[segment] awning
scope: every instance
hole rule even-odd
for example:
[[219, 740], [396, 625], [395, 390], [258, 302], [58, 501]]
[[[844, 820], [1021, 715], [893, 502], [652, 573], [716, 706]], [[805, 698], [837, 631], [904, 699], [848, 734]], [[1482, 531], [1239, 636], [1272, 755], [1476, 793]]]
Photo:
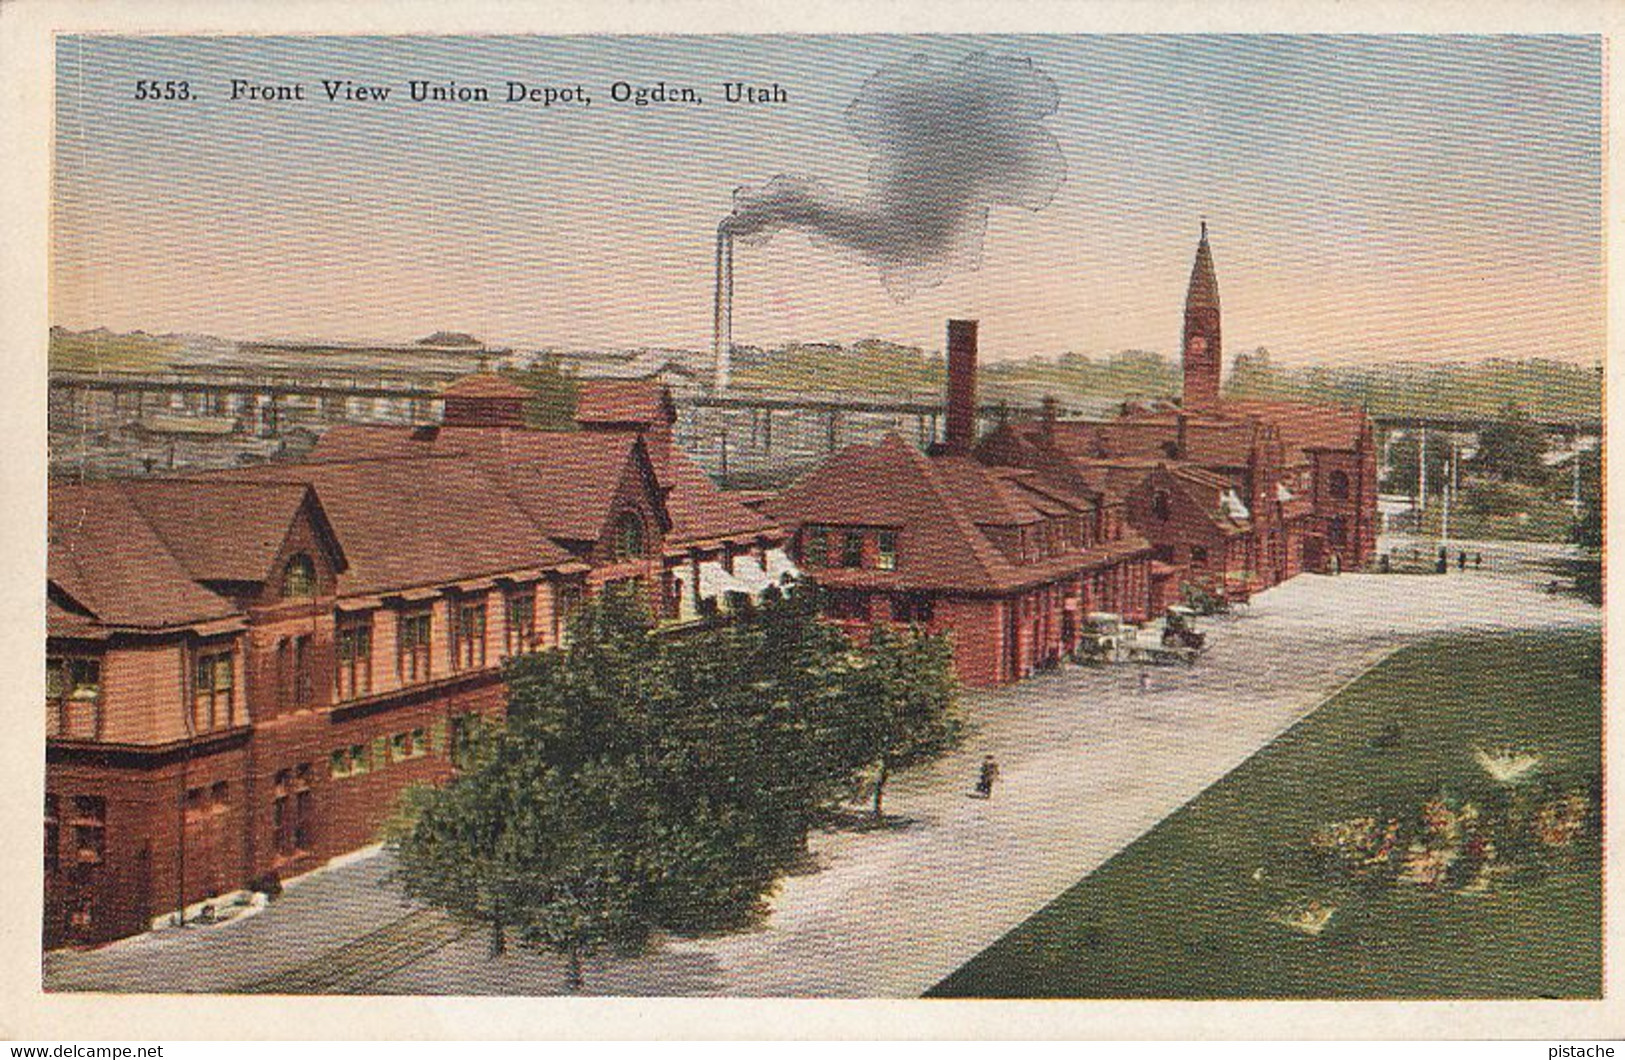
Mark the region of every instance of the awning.
[[700, 598], [724, 599], [727, 593], [735, 592], [753, 596], [759, 591], [752, 584], [736, 577], [725, 569], [720, 561], [705, 561], [700, 564], [698, 583]]
[[750, 592], [754, 595], [758, 595], [775, 584], [775, 579], [751, 556], [737, 556], [733, 562], [733, 576], [738, 580], [751, 586]]

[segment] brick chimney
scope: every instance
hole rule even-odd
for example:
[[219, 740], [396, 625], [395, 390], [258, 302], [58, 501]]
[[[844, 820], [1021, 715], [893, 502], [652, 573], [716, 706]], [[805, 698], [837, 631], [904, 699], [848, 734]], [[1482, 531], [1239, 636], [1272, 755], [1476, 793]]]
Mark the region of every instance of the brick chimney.
[[1041, 434], [1047, 440], [1053, 440], [1055, 426], [1059, 413], [1059, 401], [1052, 395], [1045, 395], [1042, 401], [1041, 424]]
[[975, 441], [977, 353], [978, 321], [951, 319], [947, 325], [948, 361], [947, 403], [945, 452], [951, 455], [969, 455]]

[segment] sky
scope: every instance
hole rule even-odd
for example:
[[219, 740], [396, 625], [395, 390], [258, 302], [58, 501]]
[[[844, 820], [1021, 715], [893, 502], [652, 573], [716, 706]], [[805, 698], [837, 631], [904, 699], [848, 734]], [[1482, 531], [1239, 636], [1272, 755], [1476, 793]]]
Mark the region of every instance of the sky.
[[[1183, 298], [1201, 219], [1208, 222], [1223, 304], [1226, 354], [1264, 347], [1286, 365], [1545, 357], [1595, 364], [1605, 345], [1600, 41], [1593, 37], [1277, 37], [1273, 36], [817, 37], [148, 38], [74, 36], [58, 39], [51, 313], [58, 326], [214, 334], [225, 338], [407, 341], [444, 329], [519, 348], [710, 347], [714, 238], [739, 186], [759, 188], [778, 175], [815, 179], [838, 195], [861, 196], [876, 158], [848, 121], [847, 107], [880, 69], [951, 63], [975, 53], [1026, 59], [1055, 85], [1056, 112], [1041, 119], [1064, 159], [1064, 178], [1046, 207], [992, 206], [979, 261], [901, 299], [861, 254], [791, 228], [736, 250], [733, 340], [741, 345], [882, 338], [938, 350], [947, 317], [979, 317], [985, 358], [1178, 350]], [[487, 87], [500, 102], [506, 81], [586, 88], [589, 108], [406, 101], [411, 79]], [[611, 84], [694, 86], [704, 105], [614, 105]], [[230, 79], [306, 84], [306, 102], [229, 101]], [[393, 86], [387, 103], [326, 103], [321, 79]], [[783, 86], [786, 104], [724, 105], [725, 82]], [[148, 80], [190, 82], [191, 101], [135, 100], [136, 84]]]

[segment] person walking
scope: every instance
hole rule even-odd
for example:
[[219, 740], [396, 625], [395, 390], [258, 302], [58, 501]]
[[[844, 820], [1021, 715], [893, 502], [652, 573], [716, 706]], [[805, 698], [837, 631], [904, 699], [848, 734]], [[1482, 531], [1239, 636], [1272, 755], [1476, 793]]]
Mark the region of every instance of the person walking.
[[1467, 564], [1467, 556], [1465, 551], [1459, 551], [1457, 565], [1459, 571], [1465, 571]]
[[990, 754], [985, 756], [980, 768], [979, 777], [976, 787], [978, 798], [990, 799], [994, 784], [999, 774], [999, 768], [993, 756]]

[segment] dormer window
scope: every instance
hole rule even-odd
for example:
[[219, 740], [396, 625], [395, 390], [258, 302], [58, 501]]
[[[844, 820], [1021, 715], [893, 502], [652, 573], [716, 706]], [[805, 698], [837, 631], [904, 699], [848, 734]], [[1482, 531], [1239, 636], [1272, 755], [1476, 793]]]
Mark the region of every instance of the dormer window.
[[316, 583], [314, 563], [308, 555], [302, 553], [290, 558], [284, 570], [282, 589], [282, 597], [289, 599], [309, 598], [315, 595]]
[[641, 558], [645, 555], [644, 527], [641, 520], [636, 513], [628, 513], [622, 516], [615, 526], [614, 547], [614, 558], [619, 561]]
[[890, 571], [896, 569], [897, 561], [898, 535], [896, 531], [883, 530], [878, 533], [877, 569]]

